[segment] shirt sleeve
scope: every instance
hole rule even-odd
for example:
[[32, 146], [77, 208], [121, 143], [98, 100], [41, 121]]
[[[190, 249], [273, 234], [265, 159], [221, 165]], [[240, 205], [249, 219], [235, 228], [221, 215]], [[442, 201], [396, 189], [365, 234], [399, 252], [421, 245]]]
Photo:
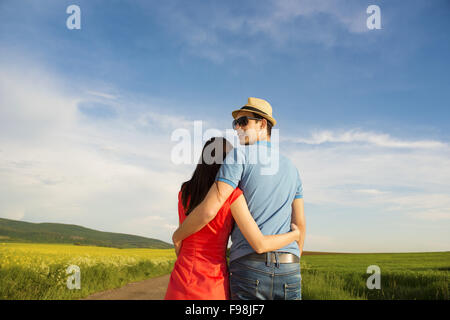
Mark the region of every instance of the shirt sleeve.
[[294, 199], [298, 199], [303, 198], [303, 188], [301, 179], [297, 169], [297, 180], [296, 193]]
[[216, 176], [216, 181], [222, 181], [230, 185], [234, 188], [236, 188], [241, 180], [244, 168], [245, 160], [245, 154], [239, 148], [235, 148], [230, 151], [227, 155]]

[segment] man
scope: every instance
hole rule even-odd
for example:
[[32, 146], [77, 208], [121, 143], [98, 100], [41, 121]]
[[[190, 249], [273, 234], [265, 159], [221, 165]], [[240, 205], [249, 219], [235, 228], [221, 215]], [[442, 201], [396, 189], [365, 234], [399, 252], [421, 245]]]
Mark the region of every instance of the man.
[[[279, 250], [263, 254], [256, 254], [248, 243], [236, 225], [231, 236], [232, 244], [230, 251], [230, 289], [232, 299], [301, 299], [301, 280], [299, 260], [303, 249], [305, 226], [302, 183], [297, 170], [290, 160], [271, 148], [271, 129], [277, 122], [272, 116], [272, 108], [266, 100], [251, 97], [245, 106], [232, 112], [233, 128], [237, 131], [240, 143], [243, 147], [236, 148], [229, 152], [216, 177], [217, 184], [213, 185], [205, 198], [190, 214], [173, 235], [173, 240], [176, 250], [179, 250], [182, 240], [201, 229], [212, 220], [225, 201], [237, 186], [241, 188], [248, 204], [249, 210], [264, 235], [271, 235], [289, 232], [291, 221], [299, 227], [302, 236], [299, 242], [294, 242]], [[263, 162], [261, 155], [266, 155]]]

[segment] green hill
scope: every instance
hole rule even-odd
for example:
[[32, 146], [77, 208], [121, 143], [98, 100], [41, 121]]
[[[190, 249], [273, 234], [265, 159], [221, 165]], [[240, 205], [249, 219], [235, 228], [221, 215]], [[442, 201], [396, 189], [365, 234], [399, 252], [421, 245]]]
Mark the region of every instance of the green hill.
[[133, 235], [117, 233], [105, 232], [95, 230], [76, 225], [53, 223], [33, 223], [0, 218], [0, 242], [19, 242], [42, 243], [69, 243], [81, 245], [89, 245], [122, 248], [143, 248], [164, 249], [173, 248], [172, 245], [160, 240]]

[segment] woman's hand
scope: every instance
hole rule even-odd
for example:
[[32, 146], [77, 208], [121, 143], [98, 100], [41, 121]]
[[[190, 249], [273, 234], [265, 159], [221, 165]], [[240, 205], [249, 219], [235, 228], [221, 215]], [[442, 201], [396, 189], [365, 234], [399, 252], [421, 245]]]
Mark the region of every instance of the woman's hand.
[[178, 257], [179, 254], [181, 249], [182, 243], [182, 241], [180, 241], [176, 240], [175, 233], [174, 234], [172, 237], [172, 239], [175, 249], [176, 256]]
[[300, 241], [301, 233], [299, 229], [296, 224], [292, 223], [291, 224], [291, 231], [294, 232], [295, 232], [296, 236], [296, 240], [299, 244]]
[[179, 254], [181, 249], [182, 242], [181, 241], [177, 243], [174, 243], [176, 256], [178, 257]]

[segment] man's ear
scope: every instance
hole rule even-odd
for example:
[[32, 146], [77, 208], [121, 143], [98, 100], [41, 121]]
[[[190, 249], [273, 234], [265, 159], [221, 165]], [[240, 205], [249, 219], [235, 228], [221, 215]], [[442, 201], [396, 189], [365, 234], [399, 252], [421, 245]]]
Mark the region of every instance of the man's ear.
[[261, 129], [266, 129], [267, 127], [267, 121], [264, 117], [261, 122]]

